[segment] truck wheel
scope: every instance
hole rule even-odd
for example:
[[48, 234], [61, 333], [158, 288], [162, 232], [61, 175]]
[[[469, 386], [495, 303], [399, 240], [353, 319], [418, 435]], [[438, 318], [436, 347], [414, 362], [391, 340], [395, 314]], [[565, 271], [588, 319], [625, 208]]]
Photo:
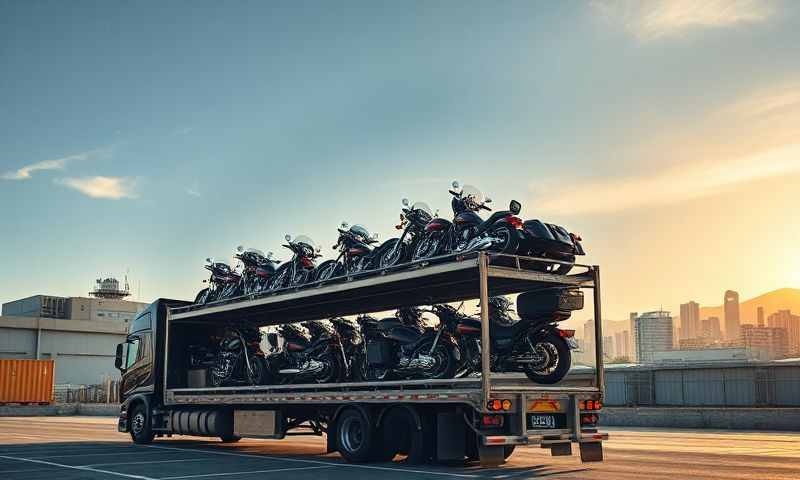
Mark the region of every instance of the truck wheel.
[[155, 434], [152, 429], [151, 420], [146, 408], [144, 404], [138, 404], [133, 410], [130, 419], [131, 424], [130, 431], [133, 442], [137, 444], [150, 444], [154, 438]]
[[337, 449], [342, 456], [349, 462], [354, 463], [362, 463], [370, 460], [374, 451], [375, 431], [370, 420], [361, 410], [354, 408], [348, 408], [342, 412], [337, 420], [337, 426], [336, 431], [337, 439]]
[[220, 440], [224, 443], [235, 443], [241, 440], [242, 437], [231, 434], [227, 434], [229, 435], [224, 435], [220, 436]]

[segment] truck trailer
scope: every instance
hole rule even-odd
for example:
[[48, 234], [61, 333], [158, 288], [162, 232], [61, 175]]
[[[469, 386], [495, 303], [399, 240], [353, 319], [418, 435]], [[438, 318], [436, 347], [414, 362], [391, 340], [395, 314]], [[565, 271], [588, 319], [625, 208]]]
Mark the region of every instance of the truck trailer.
[[[501, 465], [519, 445], [548, 448], [553, 456], [572, 455], [575, 445], [583, 462], [603, 461], [602, 442], [609, 436], [599, 430], [598, 417], [603, 395], [603, 361], [599, 266], [575, 265], [568, 276], [542, 271], [542, 266], [559, 262], [553, 260], [479, 252], [447, 256], [329, 280], [202, 305], [162, 298], [154, 302], [131, 323], [126, 342], [117, 347], [117, 365], [122, 372], [118, 431], [130, 433], [134, 443], [148, 443], [157, 437], [180, 435], [215, 437], [231, 443], [243, 437], [277, 439], [293, 435], [326, 435], [328, 452], [338, 451], [349, 462], [389, 461], [400, 453], [411, 462], [479, 460], [482, 465]], [[258, 327], [383, 311], [404, 307], [480, 299], [481, 304], [481, 373], [466, 378], [313, 384], [206, 386], [193, 380], [186, 361], [187, 339], [222, 325]], [[490, 326], [487, 302], [490, 296], [514, 294], [556, 287], [592, 290], [596, 368], [573, 372], [555, 385], [536, 385], [523, 375], [490, 372]]]

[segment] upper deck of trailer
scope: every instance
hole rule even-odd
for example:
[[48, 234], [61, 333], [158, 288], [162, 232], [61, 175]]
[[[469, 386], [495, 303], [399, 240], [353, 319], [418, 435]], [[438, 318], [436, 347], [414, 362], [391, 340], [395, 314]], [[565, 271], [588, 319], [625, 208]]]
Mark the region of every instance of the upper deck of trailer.
[[597, 267], [577, 264], [570, 275], [559, 275], [542, 271], [543, 259], [486, 253], [474, 253], [449, 255], [403, 265], [314, 282], [298, 287], [291, 287], [207, 304], [172, 308], [169, 315], [170, 321], [236, 321], [261, 326], [390, 310], [400, 307], [452, 302], [480, 298], [480, 255], [487, 255], [488, 295], [504, 295], [550, 287], [569, 287], [594, 288], [597, 281]]

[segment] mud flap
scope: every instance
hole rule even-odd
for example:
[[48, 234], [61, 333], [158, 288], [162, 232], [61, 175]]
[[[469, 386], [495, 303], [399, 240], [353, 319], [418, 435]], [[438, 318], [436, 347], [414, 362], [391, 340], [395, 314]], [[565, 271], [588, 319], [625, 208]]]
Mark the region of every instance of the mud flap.
[[552, 444], [551, 446], [543, 446], [543, 448], [549, 448], [551, 452], [551, 456], [572, 456], [572, 446], [570, 442], [565, 442], [563, 443]]
[[581, 462], [598, 462], [603, 461], [603, 454], [602, 443], [598, 442], [587, 442], [579, 444]]
[[437, 415], [437, 460], [443, 461], [454, 460], [463, 460], [466, 453], [465, 441], [466, 435], [466, 426], [464, 422], [463, 415], [459, 412], [451, 413], [439, 412]]
[[479, 444], [478, 447], [479, 460], [482, 467], [495, 467], [505, 463], [504, 445], [492, 445], [490, 446]]

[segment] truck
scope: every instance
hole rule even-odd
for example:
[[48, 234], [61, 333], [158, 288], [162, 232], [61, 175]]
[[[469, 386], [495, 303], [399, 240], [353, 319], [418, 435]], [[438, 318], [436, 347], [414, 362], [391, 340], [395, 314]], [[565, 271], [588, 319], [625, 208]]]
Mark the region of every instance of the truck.
[[[483, 465], [502, 465], [518, 446], [540, 446], [555, 456], [572, 455], [575, 446], [583, 462], [603, 461], [602, 442], [608, 438], [597, 423], [603, 395], [603, 367], [600, 268], [595, 265], [575, 265], [569, 274], [552, 274], [541, 267], [559, 261], [481, 252], [440, 257], [370, 272], [203, 305], [159, 298], [132, 321], [126, 341], [117, 347], [116, 363], [121, 372], [119, 431], [129, 433], [135, 443], [149, 443], [156, 437], [179, 435], [218, 437], [224, 442], [234, 442], [243, 437], [281, 439], [294, 435], [325, 435], [328, 452], [338, 451], [349, 462], [387, 461], [401, 453], [410, 462], [477, 460]], [[185, 361], [188, 338], [223, 324], [262, 327], [415, 306], [479, 299], [481, 312], [481, 372], [470, 377], [429, 380], [397, 380], [306, 384], [210, 386], [193, 383]], [[537, 385], [524, 376], [490, 371], [490, 323], [487, 305], [490, 296], [534, 291], [554, 287], [592, 290], [596, 367], [582, 372], [576, 369], [555, 385]]]

